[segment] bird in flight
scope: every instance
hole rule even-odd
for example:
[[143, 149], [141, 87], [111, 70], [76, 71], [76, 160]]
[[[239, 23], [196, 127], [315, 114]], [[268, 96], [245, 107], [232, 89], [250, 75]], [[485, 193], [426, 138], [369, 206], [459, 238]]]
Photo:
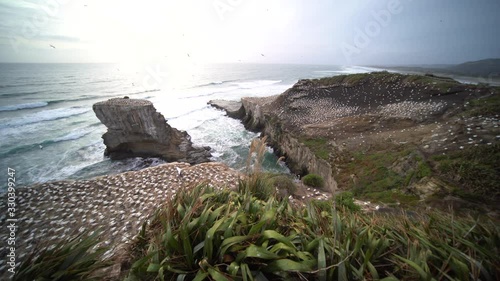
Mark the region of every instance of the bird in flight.
[[265, 55], [261, 53], [261, 56], [264, 57]]
[[54, 45], [50, 44], [49, 45], [49, 46], [55, 49], [56, 47]]

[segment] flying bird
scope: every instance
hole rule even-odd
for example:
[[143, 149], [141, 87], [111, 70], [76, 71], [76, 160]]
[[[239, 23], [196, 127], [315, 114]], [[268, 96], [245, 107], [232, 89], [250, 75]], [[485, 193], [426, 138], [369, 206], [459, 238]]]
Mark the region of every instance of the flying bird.
[[261, 53], [261, 56], [264, 57], [265, 55]]
[[55, 49], [56, 47], [54, 45], [50, 44], [49, 45], [49, 46]]
[[38, 146], [40, 147], [38, 148], [43, 149], [43, 146], [41, 145]]

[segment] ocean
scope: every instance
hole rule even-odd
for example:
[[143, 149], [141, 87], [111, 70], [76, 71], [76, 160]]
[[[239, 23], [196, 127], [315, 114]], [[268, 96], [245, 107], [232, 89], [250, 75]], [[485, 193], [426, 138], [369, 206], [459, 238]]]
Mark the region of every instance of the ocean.
[[[368, 72], [374, 70], [361, 67], [298, 65], [236, 64], [200, 64], [190, 63], [174, 66], [164, 63], [135, 64], [0, 64], [0, 166], [2, 170], [0, 174], [1, 192], [5, 191], [7, 184], [8, 168], [15, 169], [17, 186], [57, 180], [82, 179], [140, 169], [165, 163], [162, 159], [152, 158], [148, 159], [138, 158], [112, 161], [103, 155], [105, 147], [101, 138], [106, 130], [92, 111], [92, 104], [112, 98], [126, 96], [133, 98], [150, 100], [159, 112], [163, 114], [171, 126], [189, 132], [195, 145], [212, 147], [213, 161], [222, 162], [237, 170], [244, 170], [250, 142], [259, 134], [245, 130], [240, 121], [229, 118], [221, 111], [206, 104], [211, 99], [237, 100], [246, 96], [266, 96], [280, 94], [302, 78], [316, 78], [341, 74]], [[290, 172], [287, 168], [278, 163], [270, 147], [262, 164], [265, 170], [271, 172]]]

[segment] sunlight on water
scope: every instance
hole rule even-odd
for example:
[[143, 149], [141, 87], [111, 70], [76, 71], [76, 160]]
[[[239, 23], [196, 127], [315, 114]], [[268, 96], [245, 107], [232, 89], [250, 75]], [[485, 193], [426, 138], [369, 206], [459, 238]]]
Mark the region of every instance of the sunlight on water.
[[[222, 112], [207, 105], [208, 101], [214, 99], [237, 100], [245, 96], [266, 96], [280, 94], [293, 85], [298, 79], [334, 75], [340, 73], [366, 71], [361, 69], [344, 69], [334, 66], [254, 65], [250, 64], [218, 65], [198, 65], [190, 64], [174, 69], [172, 64], [159, 62], [150, 65], [118, 64], [1, 64], [0, 89], [0, 110], [1, 166], [15, 168], [18, 172], [20, 184], [24, 184], [73, 178], [84, 178], [103, 174], [135, 170], [162, 163], [160, 159], [132, 159], [121, 161], [111, 161], [103, 156], [104, 148], [101, 137], [106, 129], [95, 116], [91, 108], [94, 103], [116, 97], [124, 97], [147, 99], [153, 102], [157, 110], [165, 116], [171, 126], [186, 131], [190, 134], [195, 145], [212, 147], [213, 161], [219, 161], [239, 170], [243, 169], [251, 140], [259, 135], [245, 130], [240, 121], [229, 118]], [[277, 165], [275, 157], [271, 151], [266, 154], [264, 168], [273, 172], [288, 172], [288, 168]]]

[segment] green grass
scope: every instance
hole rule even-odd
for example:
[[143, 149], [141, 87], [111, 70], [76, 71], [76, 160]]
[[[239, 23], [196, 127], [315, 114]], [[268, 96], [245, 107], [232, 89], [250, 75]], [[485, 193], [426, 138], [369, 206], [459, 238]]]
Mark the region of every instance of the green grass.
[[[277, 196], [275, 191], [278, 186], [287, 187], [290, 181], [280, 176], [262, 174], [260, 165], [265, 145], [265, 138], [252, 142], [246, 178], [240, 181], [238, 190], [218, 189], [204, 185], [188, 187], [178, 191], [175, 197], [163, 205], [146, 221], [127, 251], [122, 270], [127, 281], [142, 280], [316, 280], [320, 281], [333, 280], [499, 280], [500, 225], [484, 217], [475, 218], [436, 211], [428, 211], [408, 216], [404, 213], [393, 215], [366, 214], [359, 212], [353, 202], [353, 193], [341, 193], [336, 198], [337, 209], [332, 201], [312, 201], [304, 205], [290, 203], [286, 197]], [[97, 272], [110, 264], [102, 260], [103, 248], [94, 249], [98, 243], [97, 234], [79, 236], [56, 245], [55, 249], [37, 248], [19, 268], [19, 272], [13, 280], [86, 280], [99, 279]], [[382, 182], [380, 186], [392, 186], [392, 181], [409, 180], [400, 175], [395, 176], [389, 167], [398, 159], [405, 156], [415, 163], [414, 177], [426, 175], [429, 167], [421, 156], [408, 151], [395, 151], [367, 154], [355, 153], [352, 166], [359, 165], [363, 171]], [[455, 161], [466, 159], [473, 161], [480, 158], [489, 157], [485, 162], [498, 163], [498, 147], [494, 147], [495, 153], [480, 150], [472, 155], [434, 157], [434, 162], [449, 161], [452, 170]], [[414, 200], [410, 196], [392, 188], [366, 194], [401, 202]], [[384, 180], [380, 175], [390, 177]]]
[[409, 75], [404, 78], [403, 82], [408, 83], [414, 83], [418, 85], [425, 86], [430, 86], [435, 89], [443, 93], [446, 93], [451, 88], [459, 85], [460, 83], [452, 79], [448, 78], [433, 77], [425, 75]]
[[439, 155], [431, 157], [435, 165], [440, 174], [440, 176], [455, 186], [454, 194], [466, 199], [485, 200], [487, 201], [500, 199], [500, 190], [497, 188], [500, 181], [500, 144], [496, 144], [489, 146], [480, 146], [461, 151], [452, 152], [445, 155]]
[[355, 86], [359, 84], [371, 75], [367, 73], [363, 73], [361, 74], [339, 75], [338, 76], [328, 77], [317, 79], [313, 79], [312, 82], [317, 85], [324, 86], [329, 86], [342, 84], [348, 86]]
[[344, 208], [351, 211], [356, 212], [361, 210], [360, 206], [355, 204], [354, 201], [353, 193], [351, 192], [346, 191], [338, 194], [336, 194], [335, 198], [337, 205], [338, 208]]
[[308, 174], [302, 178], [302, 182], [306, 185], [317, 188], [323, 188], [325, 184], [324, 180], [321, 176], [314, 174]]
[[270, 185], [276, 189], [280, 197], [284, 198], [289, 196], [295, 194], [297, 190], [297, 186], [295, 184], [293, 180], [293, 177], [289, 175], [277, 174], [267, 174], [269, 175], [265, 175], [266, 181], [267, 180], [269, 185]]
[[329, 160], [329, 157], [330, 149], [328, 145], [328, 141], [326, 139], [322, 138], [316, 138], [314, 139], [302, 139], [301, 142], [305, 145], [319, 158], [325, 160]]
[[52, 246], [47, 243], [39, 244], [16, 270], [12, 280], [52, 280], [56, 281], [71, 280], [101, 280], [102, 277], [96, 275], [96, 272], [111, 265], [111, 263], [102, 260], [103, 255], [108, 249], [104, 247], [97, 247], [100, 242], [98, 238], [98, 231], [91, 234], [83, 234], [77, 235], [67, 240], [60, 241]]
[[464, 115], [469, 117], [476, 116], [494, 116], [500, 114], [500, 94], [498, 90], [497, 90], [495, 95], [485, 98], [479, 99], [475, 99], [470, 101], [470, 107]]
[[384, 279], [389, 280], [496, 280], [499, 276], [496, 268], [500, 240], [498, 226], [488, 221], [480, 221], [469, 218], [458, 218], [439, 212], [428, 213], [420, 217], [367, 215], [342, 209], [334, 210], [331, 202], [313, 201], [304, 207], [293, 206], [286, 200], [269, 199], [264, 202], [248, 192], [216, 191], [206, 186], [198, 186], [193, 189], [180, 192], [174, 200], [158, 210], [147, 227], [141, 241], [131, 254], [133, 262], [126, 280], [358, 280]]
[[[412, 205], [416, 203], [419, 197], [408, 193], [405, 188], [425, 177], [431, 176], [433, 173], [431, 167], [423, 157], [413, 150], [408, 149], [398, 151], [397, 150], [383, 151], [368, 153], [354, 153], [342, 174], [338, 176], [346, 190], [352, 190], [355, 196], [374, 201], [379, 201], [385, 203], [395, 203], [397, 202], [408, 205]], [[406, 166], [406, 170], [396, 170], [399, 166]], [[350, 175], [355, 175], [355, 181], [347, 177]], [[405, 165], [397, 161], [405, 160]]]
[[407, 207], [415, 205], [418, 202], [419, 198], [417, 195], [406, 194], [401, 191], [397, 190], [385, 190], [383, 191], [379, 191], [369, 192], [362, 195], [363, 199], [376, 202], [381, 202], [387, 204], [400, 204]]
[[371, 78], [375, 79], [382, 83], [396, 83], [401, 82], [407, 84], [412, 83], [422, 86], [429, 86], [442, 93], [446, 93], [452, 88], [460, 84], [459, 82], [447, 77], [440, 77], [432, 75], [419, 75], [415, 74], [411, 75], [405, 75], [394, 73], [390, 73], [386, 71], [380, 71], [382, 72], [363, 73], [359, 74], [341, 75], [310, 80], [316, 85], [323, 86], [328, 86], [343, 85], [349, 87], [356, 86]]
[[[404, 214], [388, 216], [351, 211], [352, 194], [344, 193], [337, 197], [338, 208], [334, 210], [332, 201], [312, 201], [305, 206], [292, 204], [286, 199], [279, 199], [273, 195], [264, 197], [258, 192], [269, 177], [253, 173], [245, 181], [241, 181], [238, 191], [220, 190], [204, 185], [200, 185], [179, 191], [173, 199], [160, 206], [151, 218], [144, 222], [142, 229], [129, 247], [126, 255], [130, 263], [123, 264], [122, 270], [127, 274], [124, 280], [242, 280], [493, 280], [499, 280], [498, 261], [500, 238], [500, 227], [490, 220], [461, 217], [436, 211], [425, 212], [409, 217]], [[87, 250], [96, 244], [95, 236], [85, 240], [73, 239], [36, 259], [19, 268], [26, 274], [16, 280], [88, 280], [97, 269], [103, 267], [104, 262], [97, 260], [98, 254], [86, 256]], [[60, 275], [66, 272], [76, 274], [83, 268], [85, 275]], [[54, 272], [45, 275], [38, 272]]]

